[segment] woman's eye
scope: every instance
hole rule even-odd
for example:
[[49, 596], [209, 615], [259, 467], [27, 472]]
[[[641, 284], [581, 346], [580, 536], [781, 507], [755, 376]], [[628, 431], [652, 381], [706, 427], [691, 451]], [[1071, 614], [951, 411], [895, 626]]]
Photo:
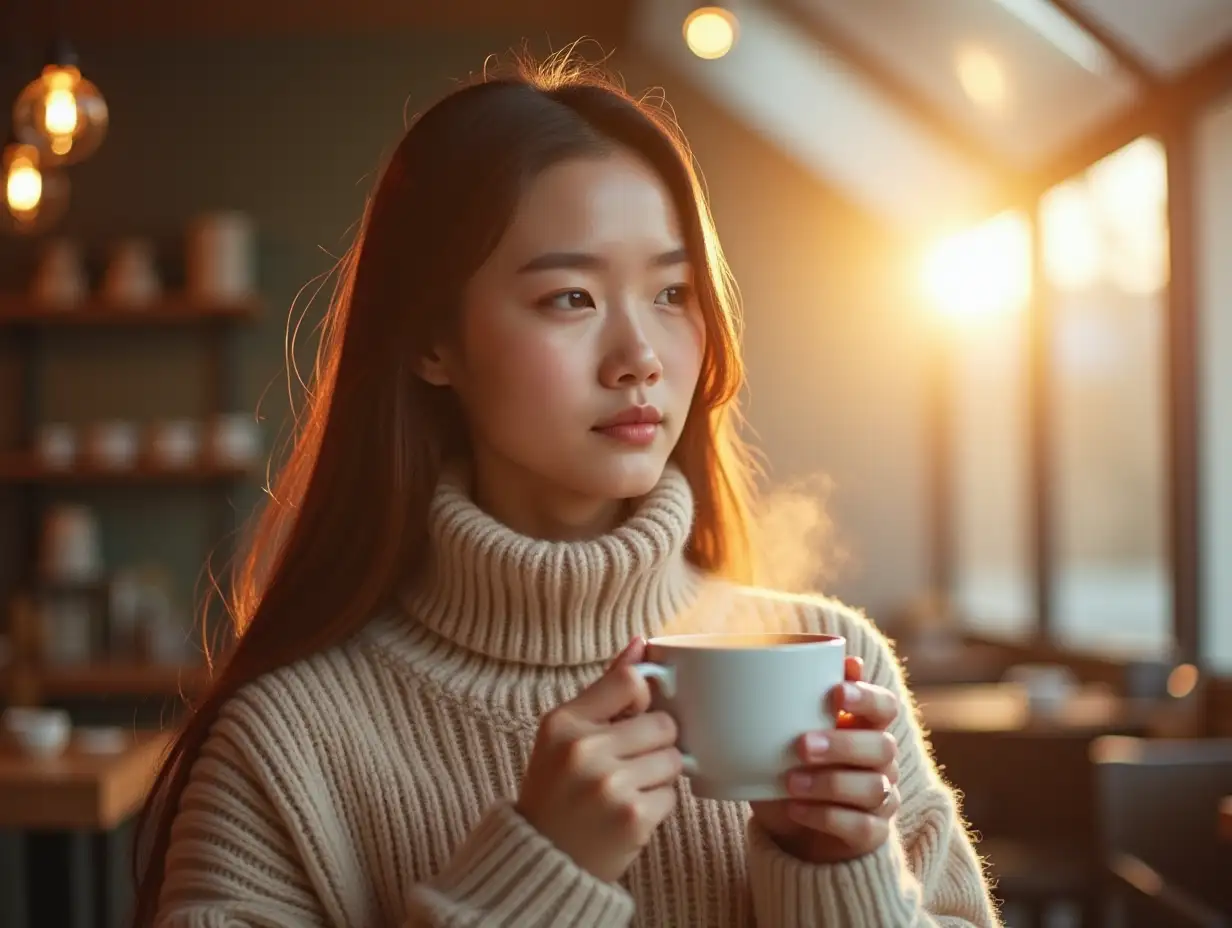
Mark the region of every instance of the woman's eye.
[[588, 292], [580, 289], [574, 289], [559, 292], [544, 298], [541, 302], [542, 306], [559, 309], [576, 309], [591, 308], [595, 306], [594, 300]]
[[687, 284], [680, 284], [666, 288], [659, 293], [655, 302], [662, 305], [679, 306], [686, 305], [692, 297], [692, 290]]

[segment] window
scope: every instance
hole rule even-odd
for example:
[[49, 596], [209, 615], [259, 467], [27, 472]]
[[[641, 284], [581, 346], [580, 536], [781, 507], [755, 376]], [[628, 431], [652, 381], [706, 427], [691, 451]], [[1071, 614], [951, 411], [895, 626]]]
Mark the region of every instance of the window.
[[1232, 97], [1199, 120], [1198, 134], [1196, 190], [1199, 256], [1198, 299], [1202, 311], [1200, 353], [1202, 368], [1200, 438], [1201, 445], [1202, 501], [1201, 573], [1204, 659], [1214, 671], [1232, 673], [1232, 367], [1227, 360], [1232, 357], [1232, 261], [1227, 260], [1232, 251]]
[[1166, 291], [1168, 272], [1166, 161], [1163, 146], [1154, 138], [1141, 138], [1045, 194], [1039, 205], [1048, 326], [1048, 366], [1052, 524], [1051, 607], [1053, 637], [1061, 644], [1087, 650], [1117, 650], [1155, 655], [1167, 653], [1172, 643], [1171, 594], [1167, 546]]

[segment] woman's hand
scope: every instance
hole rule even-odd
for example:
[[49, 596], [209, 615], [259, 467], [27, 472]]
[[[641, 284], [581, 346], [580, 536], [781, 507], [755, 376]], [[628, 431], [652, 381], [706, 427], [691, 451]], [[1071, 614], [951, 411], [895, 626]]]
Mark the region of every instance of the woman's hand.
[[897, 746], [893, 736], [887, 730], [899, 712], [898, 700], [889, 690], [861, 682], [863, 666], [859, 658], [847, 657], [845, 669], [846, 681], [833, 692], [840, 725], [837, 730], [808, 733], [796, 745], [802, 764], [788, 775], [788, 789], [793, 799], [752, 803], [754, 818], [786, 852], [811, 863], [833, 863], [851, 859], [876, 850], [888, 839], [890, 820], [899, 808]]
[[632, 667], [644, 657], [645, 641], [640, 638], [627, 647], [600, 679], [569, 702], [544, 716], [521, 787], [516, 809], [528, 822], [588, 872], [609, 883], [618, 880], [676, 804], [675, 782], [683, 769], [675, 723], [665, 712], [647, 712], [651, 696], [647, 683]]

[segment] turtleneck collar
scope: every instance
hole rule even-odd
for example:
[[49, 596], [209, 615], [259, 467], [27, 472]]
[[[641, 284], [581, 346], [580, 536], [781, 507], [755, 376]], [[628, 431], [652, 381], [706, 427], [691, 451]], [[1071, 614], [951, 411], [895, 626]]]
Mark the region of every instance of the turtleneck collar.
[[403, 604], [412, 618], [438, 635], [466, 649], [499, 660], [541, 666], [574, 666], [610, 661], [634, 636], [653, 636], [693, 602], [701, 577], [683, 557], [692, 526], [693, 500], [687, 479], [671, 464], [656, 487], [636, 504], [633, 514], [613, 532], [585, 541], [548, 541], [522, 536], [485, 513], [472, 501], [464, 475], [447, 471], [434, 496], [428, 521], [433, 553], [427, 574], [403, 596]]

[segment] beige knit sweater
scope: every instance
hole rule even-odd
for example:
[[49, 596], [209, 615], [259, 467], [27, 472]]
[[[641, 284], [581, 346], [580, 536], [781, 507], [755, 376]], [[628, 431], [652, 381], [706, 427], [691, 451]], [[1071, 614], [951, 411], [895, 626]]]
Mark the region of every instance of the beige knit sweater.
[[871, 680], [906, 697], [901, 672], [884, 638], [862, 616], [831, 602], [734, 588], [698, 574], [682, 558], [692, 519], [692, 500], [685, 478], [671, 469], [630, 520], [607, 536], [578, 544], [522, 538], [475, 508], [459, 481], [443, 480], [431, 513], [436, 556], [432, 575], [407, 595], [400, 613], [377, 619], [350, 643], [251, 683], [226, 705], [196, 765], [174, 824], [158, 928], [248, 928], [252, 926], [565, 926], [825, 926], [829, 928], [920, 926], [992, 926], [998, 924], [978, 862], [956, 811], [954, 796], [939, 777], [912, 711], [904, 711], [893, 730], [900, 743], [903, 805], [890, 841], [876, 852], [842, 864], [813, 866], [782, 853], [748, 818], [748, 806], [694, 799], [682, 778], [678, 806], [618, 886], [599, 881], [578, 867], [516, 813], [512, 806], [541, 715], [591, 682], [632, 637], [674, 630], [763, 626], [807, 628], [845, 636]]

